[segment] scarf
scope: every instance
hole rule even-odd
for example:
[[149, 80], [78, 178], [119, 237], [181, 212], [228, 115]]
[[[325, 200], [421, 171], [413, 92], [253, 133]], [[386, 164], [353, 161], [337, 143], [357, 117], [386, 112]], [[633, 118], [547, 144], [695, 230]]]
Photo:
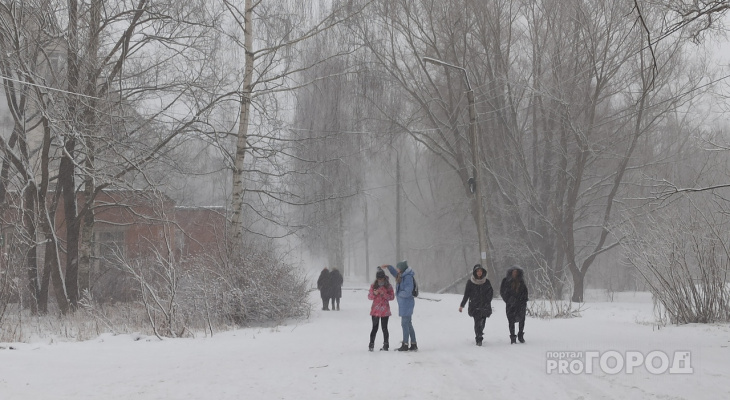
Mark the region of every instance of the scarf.
[[480, 279], [478, 279], [472, 275], [470, 279], [473, 283], [477, 285], [481, 285], [485, 283], [487, 279], [487, 278], [488, 277], [484, 276]]

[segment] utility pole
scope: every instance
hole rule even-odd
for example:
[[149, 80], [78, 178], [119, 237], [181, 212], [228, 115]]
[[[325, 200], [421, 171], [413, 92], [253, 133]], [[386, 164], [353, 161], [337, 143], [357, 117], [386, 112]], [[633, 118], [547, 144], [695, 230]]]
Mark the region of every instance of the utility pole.
[[399, 262], [403, 260], [402, 255], [401, 241], [402, 219], [402, 206], [401, 191], [401, 179], [400, 162], [399, 153], [396, 149], [396, 219], [396, 262]]
[[369, 282], [371, 280], [370, 269], [369, 246], [369, 230], [368, 215], [367, 196], [365, 195], [363, 196], [364, 208], [364, 230], [365, 252], [365, 264], [366, 262], [365, 272], [366, 282]]
[[482, 182], [480, 176], [479, 159], [478, 155], [479, 147], [476, 123], [476, 111], [473, 91], [469, 82], [468, 75], [466, 69], [440, 60], [427, 57], [421, 58], [425, 62], [446, 67], [457, 69], [463, 72], [467, 90], [466, 94], [468, 103], [468, 107], [470, 138], [472, 165], [473, 168], [472, 177], [469, 181], [470, 185], [470, 191], [474, 195], [477, 211], [477, 227], [479, 243], [480, 258], [480, 262], [492, 279], [496, 279], [496, 273], [492, 265], [487, 262], [487, 241], [486, 237], [487, 227], [483, 208], [484, 204], [483, 201]]

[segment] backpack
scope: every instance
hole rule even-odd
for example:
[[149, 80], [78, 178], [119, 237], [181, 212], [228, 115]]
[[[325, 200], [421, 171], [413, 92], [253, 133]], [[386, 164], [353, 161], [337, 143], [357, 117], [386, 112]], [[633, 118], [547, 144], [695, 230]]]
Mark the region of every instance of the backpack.
[[414, 297], [418, 297], [419, 293], [419, 291], [417, 283], [415, 279], [415, 277], [413, 277], [413, 285], [412, 296]]

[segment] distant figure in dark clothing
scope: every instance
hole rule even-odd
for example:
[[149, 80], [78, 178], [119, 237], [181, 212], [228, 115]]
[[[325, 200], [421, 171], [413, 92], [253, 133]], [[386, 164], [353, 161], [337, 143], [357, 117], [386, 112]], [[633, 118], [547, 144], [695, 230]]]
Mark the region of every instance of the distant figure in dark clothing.
[[[508, 320], [511, 344], [515, 344], [517, 339], [520, 343], [524, 343], [524, 330], [526, 311], [528, 299], [528, 290], [523, 277], [523, 270], [518, 267], [512, 267], [507, 272], [506, 277], [502, 280], [500, 288], [500, 294], [506, 305], [506, 313]], [[514, 323], [519, 323], [519, 330], [517, 335], [515, 335]]]
[[323, 304], [322, 310], [329, 311], [329, 299], [333, 296], [331, 296], [330, 271], [325, 267], [321, 272], [317, 281], [317, 287], [320, 292]]
[[474, 328], [476, 345], [481, 347], [483, 339], [483, 332], [487, 318], [491, 316], [492, 312], [491, 302], [493, 297], [493, 289], [491, 283], [487, 278], [486, 270], [478, 263], [473, 268], [473, 273], [466, 285], [464, 295], [459, 308], [460, 313], [469, 300], [468, 315], [474, 318]]
[[330, 274], [330, 278], [332, 305], [332, 310], [340, 311], [340, 300], [342, 296], [343, 277], [337, 268], [333, 268]]

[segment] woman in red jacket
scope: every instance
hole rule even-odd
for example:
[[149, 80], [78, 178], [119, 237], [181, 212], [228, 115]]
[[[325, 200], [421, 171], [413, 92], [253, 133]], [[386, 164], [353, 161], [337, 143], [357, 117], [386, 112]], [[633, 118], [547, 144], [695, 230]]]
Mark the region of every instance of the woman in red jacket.
[[385, 273], [382, 269], [378, 268], [375, 281], [370, 287], [368, 295], [368, 299], [373, 300], [370, 313], [372, 320], [372, 329], [370, 334], [369, 351], [373, 351], [374, 347], [374, 342], [378, 329], [379, 324], [381, 324], [384, 338], [383, 347], [380, 349], [388, 352], [389, 344], [388, 319], [391, 314], [389, 302], [395, 299], [394, 290]]

